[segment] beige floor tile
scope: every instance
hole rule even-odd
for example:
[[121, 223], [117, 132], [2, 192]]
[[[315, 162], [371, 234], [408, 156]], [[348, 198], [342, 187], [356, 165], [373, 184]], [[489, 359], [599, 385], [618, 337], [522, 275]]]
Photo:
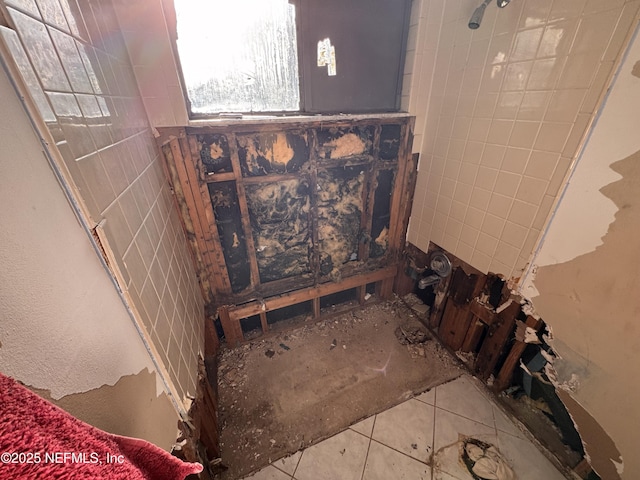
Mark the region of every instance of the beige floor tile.
[[361, 480], [369, 443], [369, 439], [351, 430], [347, 430], [326, 440], [306, 449], [303, 453], [295, 473], [295, 479], [300, 480]]
[[303, 451], [299, 451], [291, 455], [283, 458], [272, 463], [276, 467], [286, 473], [293, 475], [301, 457]]
[[436, 388], [436, 406], [448, 411], [465, 417], [491, 427], [495, 426], [492, 403], [473, 385], [473, 380], [465, 375], [459, 378]]
[[558, 471], [553, 465], [529, 440], [516, 437], [498, 431], [498, 441], [497, 445], [500, 451], [516, 473], [518, 480], [537, 480], [541, 479], [550, 480], [562, 480], [566, 477]]
[[372, 441], [370, 446], [364, 473], [363, 480], [431, 480], [431, 470], [429, 466], [375, 441]]
[[265, 468], [259, 471], [255, 474], [249, 477], [247, 477], [243, 480], [291, 480], [291, 476], [279, 470], [273, 466], [271, 464]]
[[375, 419], [375, 415], [374, 415], [351, 426], [352, 427], [349, 428], [370, 438], [373, 430]]
[[377, 415], [372, 438], [377, 441], [396, 450], [424, 462], [428, 460], [432, 450], [434, 407], [414, 399], [411, 399], [382, 413]]
[[425, 392], [420, 395], [415, 397], [417, 400], [421, 401], [430, 405], [435, 405], [436, 401], [436, 397], [435, 394], [436, 388], [432, 388], [432, 389]]

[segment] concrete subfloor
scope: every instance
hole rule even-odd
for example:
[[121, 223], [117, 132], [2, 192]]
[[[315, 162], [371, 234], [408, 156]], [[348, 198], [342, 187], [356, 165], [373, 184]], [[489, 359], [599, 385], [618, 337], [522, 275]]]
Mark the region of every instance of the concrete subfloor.
[[218, 389], [220, 410], [222, 463], [229, 469], [219, 477], [224, 480], [234, 480], [256, 471], [279, 459], [333, 436], [358, 422], [396, 406], [430, 389], [460, 376], [464, 372], [457, 361], [436, 341], [403, 345], [395, 333], [401, 325], [405, 333], [422, 328], [417, 314], [401, 298], [357, 308], [339, 315], [329, 309], [321, 321], [308, 320], [297, 327], [263, 336], [236, 348], [223, 350], [219, 360]]
[[456, 359], [431, 337], [420, 321], [426, 313], [421, 302], [411, 295], [405, 298], [361, 307], [349, 304], [325, 310], [321, 321], [299, 318], [273, 325], [271, 333], [248, 342], [237, 348], [223, 350], [219, 360], [218, 383], [221, 429], [222, 462], [228, 469], [218, 477], [222, 480], [306, 480], [339, 479], [369, 480], [382, 479], [467, 480], [473, 478], [461, 460], [462, 442], [470, 438], [496, 446], [519, 480], [559, 479], [566, 477], [538, 448], [538, 443], [524, 427], [503, 410], [481, 382], [469, 375]]
[[[376, 415], [370, 417], [317, 444], [274, 462], [245, 480], [470, 480], [474, 478], [469, 468], [477, 474], [476, 478], [496, 478], [502, 480], [560, 480], [566, 478], [534, 445], [525, 431], [499, 408], [481, 383], [470, 375], [466, 374], [448, 383], [443, 384]], [[469, 441], [495, 447], [491, 454], [479, 459], [478, 464], [484, 460], [484, 471], [478, 471], [476, 464], [464, 461], [464, 445]], [[493, 470], [498, 463], [488, 461], [497, 453], [504, 463]]]

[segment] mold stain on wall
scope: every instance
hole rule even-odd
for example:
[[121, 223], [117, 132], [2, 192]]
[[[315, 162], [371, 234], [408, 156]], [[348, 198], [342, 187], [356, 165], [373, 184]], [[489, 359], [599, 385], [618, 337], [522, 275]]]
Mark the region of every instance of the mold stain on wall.
[[[637, 239], [640, 235], [640, 201], [637, 194], [637, 187], [640, 183], [640, 151], [610, 165], [611, 169], [620, 174], [622, 178], [602, 188], [600, 192], [613, 201], [618, 209], [615, 218], [601, 244], [593, 251], [563, 263], [538, 268], [535, 281], [539, 296], [534, 299], [535, 308], [554, 327], [554, 334], [587, 360], [587, 369], [603, 373], [582, 378], [573, 395], [577, 401], [601, 423], [602, 430], [598, 435], [590, 437], [585, 446], [595, 470], [604, 478], [621, 478], [610, 466], [621, 466], [620, 458], [610, 454], [614, 449], [604, 447], [609, 444], [608, 434], [623, 454], [625, 471], [640, 473], [640, 461], [635, 450], [638, 444], [638, 431], [628, 426], [640, 424], [640, 386], [635, 380], [640, 359], [640, 328], [637, 321], [640, 316], [640, 297], [637, 293], [640, 282], [640, 250], [637, 246]], [[583, 415], [568, 406], [581, 434], [587, 428], [593, 429], [580, 423]], [[572, 373], [565, 365], [566, 375]], [[576, 371], [585, 366], [576, 366]]]
[[309, 159], [309, 150], [306, 132], [279, 132], [277, 133], [267, 133], [243, 135], [237, 135], [238, 154], [243, 176], [258, 176], [272, 174], [298, 173]]
[[209, 184], [208, 188], [212, 206], [215, 215], [222, 248], [229, 275], [231, 286], [234, 292], [240, 292], [250, 284], [250, 273], [244, 232], [241, 220], [241, 213], [234, 181]]
[[223, 173], [232, 171], [232, 166], [230, 152], [227, 137], [221, 134], [206, 134], [197, 136], [198, 149], [200, 152], [200, 157], [205, 169], [206, 173]]
[[308, 180], [301, 178], [281, 181], [277, 183], [270, 183], [246, 186], [246, 193], [261, 283], [310, 272], [309, 260], [311, 245], [309, 222], [309, 211], [310, 201]]
[[364, 181], [365, 177], [364, 165], [351, 166], [325, 169], [318, 172], [317, 187], [318, 231], [320, 258], [320, 275], [338, 275], [342, 266], [350, 261], [357, 260], [359, 237], [361, 226]]
[[371, 154], [373, 143], [373, 127], [352, 127], [350, 128], [337, 128], [323, 129], [318, 131], [319, 156], [322, 159], [334, 159]]

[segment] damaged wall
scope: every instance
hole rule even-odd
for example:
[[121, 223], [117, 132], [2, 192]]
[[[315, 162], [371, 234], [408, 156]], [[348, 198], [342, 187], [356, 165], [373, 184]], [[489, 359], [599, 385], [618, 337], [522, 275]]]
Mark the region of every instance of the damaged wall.
[[640, 141], [636, 126], [640, 117], [640, 40], [636, 36], [618, 73], [602, 111], [591, 133], [526, 277], [522, 290], [526, 296], [532, 297], [536, 310], [553, 329], [556, 349], [562, 358], [556, 362], [558, 381], [568, 386], [574, 401], [565, 398], [566, 405], [574, 417], [596, 471], [605, 479], [616, 479], [616, 468], [624, 479], [640, 478], [640, 459], [636, 453], [640, 438], [636, 427], [640, 422], [640, 386], [637, 381], [637, 368], [640, 363], [640, 299], [638, 295], [640, 255], [638, 240], [640, 233]]
[[[115, 433], [142, 437], [168, 450], [175, 440], [177, 412], [164, 391], [150, 358], [131, 319], [108, 274], [101, 264], [86, 234], [74, 214], [42, 151], [42, 147], [5, 73], [0, 70], [0, 95], [3, 100], [3, 113], [0, 117], [0, 137], [2, 141], [0, 152], [0, 253], [0, 310], [2, 314], [0, 325], [0, 370], [32, 387], [48, 390], [51, 397], [76, 416]], [[127, 414], [123, 415], [122, 398], [128, 398]]]

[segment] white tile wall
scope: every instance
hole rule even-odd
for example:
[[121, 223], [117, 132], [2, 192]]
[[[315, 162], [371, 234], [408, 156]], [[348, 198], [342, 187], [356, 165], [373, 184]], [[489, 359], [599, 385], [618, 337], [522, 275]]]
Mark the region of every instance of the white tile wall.
[[493, 2], [487, 7], [479, 30], [470, 30], [466, 24], [480, 1], [414, 0], [412, 28], [416, 28], [415, 45], [410, 45], [404, 84], [403, 105], [417, 117], [414, 151], [420, 152], [419, 173], [408, 237], [410, 241], [424, 251], [432, 241], [479, 269], [516, 277], [522, 272], [592, 117], [637, 16], [640, 1], [572, 0], [515, 0], [501, 10]]

